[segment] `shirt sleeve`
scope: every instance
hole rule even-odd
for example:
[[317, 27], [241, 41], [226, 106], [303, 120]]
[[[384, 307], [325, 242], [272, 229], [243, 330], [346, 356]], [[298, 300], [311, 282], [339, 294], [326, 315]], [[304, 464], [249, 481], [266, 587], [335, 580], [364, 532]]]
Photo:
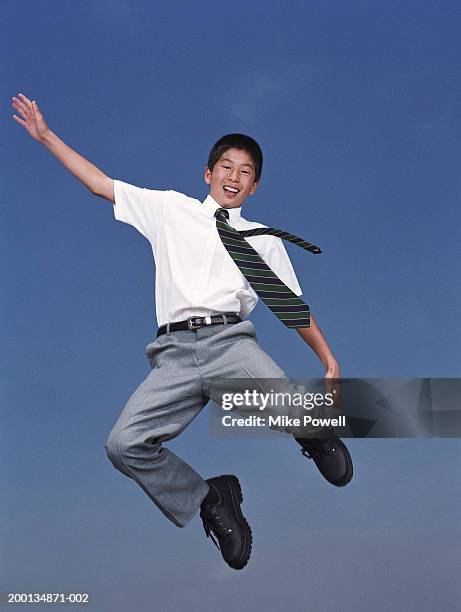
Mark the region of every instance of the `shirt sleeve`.
[[164, 191], [141, 188], [118, 180], [114, 180], [114, 216], [116, 220], [129, 224], [139, 231], [145, 238], [152, 242], [163, 220], [164, 208]]

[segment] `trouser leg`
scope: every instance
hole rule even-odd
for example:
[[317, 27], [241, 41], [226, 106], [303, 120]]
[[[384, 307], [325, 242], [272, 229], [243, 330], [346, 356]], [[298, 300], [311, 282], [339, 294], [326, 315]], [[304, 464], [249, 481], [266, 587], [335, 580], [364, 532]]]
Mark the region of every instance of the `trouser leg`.
[[178, 436], [200, 411], [209, 399], [201, 393], [201, 385], [193, 359], [193, 351], [188, 347], [181, 346], [173, 337], [162, 337], [150, 346], [149, 358], [154, 361], [153, 369], [129, 399], [106, 442], [106, 451], [114, 467], [137, 482], [164, 515], [181, 528], [194, 516], [208, 491], [208, 485], [191, 467], [161, 443]]
[[302, 406], [291, 401], [302, 393], [299, 386], [292, 383], [285, 373], [277, 364], [259, 345], [253, 324], [249, 321], [244, 321], [225, 330], [209, 339], [208, 349], [214, 358], [203, 364], [203, 376], [209, 381], [204, 387], [205, 391], [218, 405], [222, 404], [223, 392], [241, 393], [247, 390], [254, 390], [265, 395], [268, 399], [272, 397], [274, 401], [263, 404], [264, 412], [260, 411], [257, 404], [254, 408], [245, 406], [233, 410], [244, 417], [250, 414], [277, 417], [295, 417], [299, 419], [300, 426], [284, 425], [282, 420], [280, 426], [275, 425], [270, 428], [303, 437], [318, 434], [321, 428], [304, 424], [303, 417], [310, 413]]

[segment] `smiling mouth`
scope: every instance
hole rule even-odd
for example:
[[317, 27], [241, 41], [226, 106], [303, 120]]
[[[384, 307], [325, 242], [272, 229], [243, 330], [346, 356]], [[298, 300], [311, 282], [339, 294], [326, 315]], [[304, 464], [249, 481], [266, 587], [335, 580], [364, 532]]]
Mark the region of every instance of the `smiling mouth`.
[[223, 188], [225, 192], [226, 192], [229, 194], [235, 195], [239, 193], [240, 190], [234, 187], [233, 187], [226, 185]]

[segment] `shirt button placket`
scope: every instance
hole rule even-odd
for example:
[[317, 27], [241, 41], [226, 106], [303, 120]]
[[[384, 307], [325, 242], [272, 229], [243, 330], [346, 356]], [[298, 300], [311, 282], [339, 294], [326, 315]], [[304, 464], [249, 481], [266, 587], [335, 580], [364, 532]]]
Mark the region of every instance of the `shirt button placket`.
[[197, 279], [197, 286], [195, 296], [196, 304], [202, 304], [209, 279], [212, 265], [217, 243], [218, 243], [218, 237], [214, 231], [210, 231], [203, 253], [199, 272]]

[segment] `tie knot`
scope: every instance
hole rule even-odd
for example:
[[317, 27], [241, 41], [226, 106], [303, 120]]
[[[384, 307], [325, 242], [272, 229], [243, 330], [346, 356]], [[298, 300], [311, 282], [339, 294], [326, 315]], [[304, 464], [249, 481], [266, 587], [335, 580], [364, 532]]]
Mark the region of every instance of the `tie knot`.
[[226, 222], [229, 218], [229, 213], [226, 209], [222, 208], [220, 208], [215, 211], [214, 215], [218, 220]]

